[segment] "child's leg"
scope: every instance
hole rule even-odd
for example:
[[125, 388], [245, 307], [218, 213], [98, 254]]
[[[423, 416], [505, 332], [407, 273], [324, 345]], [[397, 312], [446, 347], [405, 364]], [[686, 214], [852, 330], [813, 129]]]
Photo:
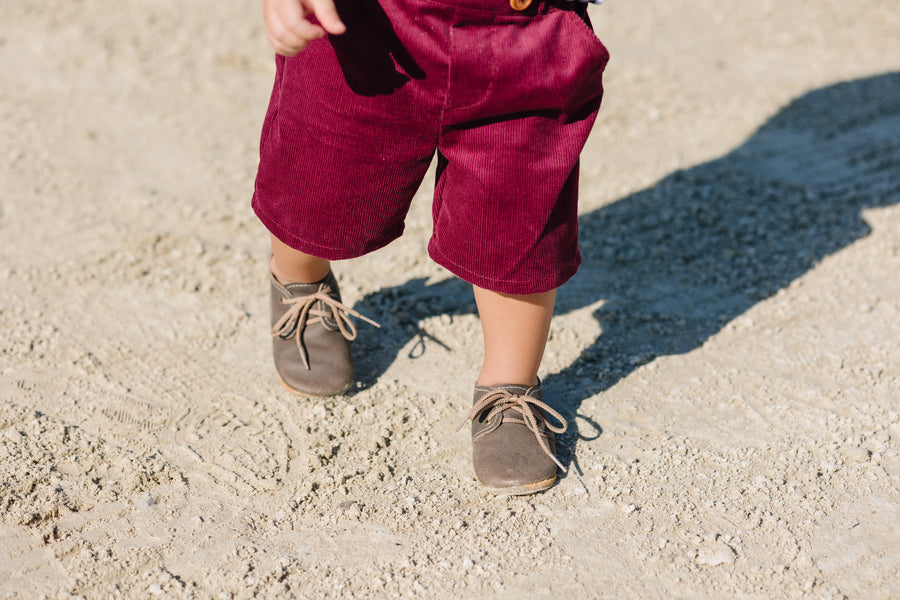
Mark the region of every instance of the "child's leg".
[[500, 494], [526, 494], [545, 490], [556, 481], [556, 468], [562, 466], [556, 457], [554, 433], [563, 433], [567, 426], [563, 417], [544, 402], [537, 374], [547, 339], [555, 298], [555, 291], [529, 295], [509, 295], [474, 287], [475, 295], [482, 323], [485, 348], [484, 363], [475, 388], [474, 405], [468, 416], [472, 419], [473, 463], [478, 481], [487, 489]]
[[337, 282], [330, 270], [330, 262], [295, 250], [272, 236], [271, 281], [271, 321], [273, 337], [273, 357], [280, 380], [287, 389], [298, 394], [312, 396], [327, 396], [343, 393], [353, 384], [354, 372], [349, 340], [355, 338], [356, 330], [348, 315], [356, 313], [342, 304]]
[[292, 283], [313, 283], [321, 281], [330, 273], [330, 262], [298, 251], [286, 245], [273, 235], [271, 239], [272, 256], [270, 262], [270, 269], [272, 273], [281, 284]]
[[556, 291], [520, 296], [499, 293], [473, 286], [482, 326], [484, 342], [484, 362], [477, 380], [477, 385], [488, 386], [503, 384], [515, 384], [529, 386], [538, 385], [537, 375], [548, 336], [555, 299]]

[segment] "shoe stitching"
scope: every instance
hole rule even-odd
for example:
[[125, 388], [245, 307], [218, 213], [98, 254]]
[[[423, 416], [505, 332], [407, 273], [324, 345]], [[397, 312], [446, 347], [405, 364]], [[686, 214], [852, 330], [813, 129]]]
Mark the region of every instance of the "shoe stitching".
[[[476, 402], [462, 423], [457, 427], [457, 431], [468, 421], [473, 421], [486, 411], [483, 421], [488, 424], [496, 417], [500, 417], [500, 423], [513, 423], [525, 425], [534, 435], [544, 453], [555, 462], [564, 473], [568, 471], [551, 451], [543, 435], [542, 428], [561, 435], [567, 430], [568, 424], [561, 414], [542, 401], [524, 394], [515, 394], [505, 389], [498, 389], [484, 395], [480, 400]], [[558, 421], [561, 426], [553, 426], [543, 414], [548, 414]], [[522, 415], [522, 419], [503, 414], [507, 411], [516, 412]]]
[[[302, 296], [279, 299], [281, 305], [290, 306], [272, 328], [272, 335], [286, 340], [295, 337], [298, 349], [305, 368], [310, 369], [307, 353], [302, 343], [302, 333], [306, 326], [321, 322], [324, 326], [325, 319], [330, 319], [335, 322], [342, 336], [349, 341], [354, 340], [358, 334], [356, 326], [350, 318], [352, 316], [363, 320], [379, 328], [380, 324], [343, 304], [331, 296], [331, 286], [323, 283], [315, 293]], [[315, 306], [319, 301], [324, 309]]]

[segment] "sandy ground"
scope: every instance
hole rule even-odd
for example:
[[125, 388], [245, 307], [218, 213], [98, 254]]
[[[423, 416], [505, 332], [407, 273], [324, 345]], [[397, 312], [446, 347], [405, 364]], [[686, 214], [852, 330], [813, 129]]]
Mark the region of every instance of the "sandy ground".
[[273, 71], [256, 1], [0, 1], [0, 592], [10, 597], [93, 598], [407, 597], [462, 598], [900, 598], [900, 43], [900, 12], [890, 0], [816, 1], [613, 0], [591, 9], [597, 32], [612, 51], [605, 104], [584, 157], [582, 219], [584, 267], [562, 290], [543, 373], [547, 396], [574, 424], [560, 442], [568, 474], [547, 494], [497, 499], [477, 489], [470, 469], [468, 434], [453, 430], [465, 413], [480, 355], [480, 335], [470, 290], [426, 259], [430, 189], [420, 191], [404, 237], [383, 252], [340, 266], [346, 301], [383, 323], [381, 331], [364, 327], [355, 348], [361, 382], [350, 396], [300, 401], [281, 390], [269, 361], [265, 233], [249, 210], [258, 134]]

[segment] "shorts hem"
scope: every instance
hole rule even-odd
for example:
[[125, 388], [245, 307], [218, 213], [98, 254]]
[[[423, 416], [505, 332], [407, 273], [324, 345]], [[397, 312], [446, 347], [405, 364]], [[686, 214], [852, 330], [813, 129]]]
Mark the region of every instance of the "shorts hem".
[[297, 236], [286, 229], [275, 219], [269, 216], [262, 208], [255, 196], [250, 204], [258, 218], [270, 233], [283, 243], [297, 251], [326, 260], [345, 260], [359, 257], [380, 249], [402, 236], [402, 231], [394, 235], [383, 237], [366, 245], [349, 248], [344, 247], [340, 248], [322, 245]]
[[519, 281], [498, 280], [480, 275], [469, 270], [462, 266], [455, 263], [442, 253], [430, 243], [428, 247], [429, 255], [433, 261], [465, 281], [480, 288], [499, 293], [514, 295], [528, 295], [548, 292], [560, 287], [575, 275], [581, 263], [580, 256], [575, 262], [574, 266], [552, 276], [538, 279]]

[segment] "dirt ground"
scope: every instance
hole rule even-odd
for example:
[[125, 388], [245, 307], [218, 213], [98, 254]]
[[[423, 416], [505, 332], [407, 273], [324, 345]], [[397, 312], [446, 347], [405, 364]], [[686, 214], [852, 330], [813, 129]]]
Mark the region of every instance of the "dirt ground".
[[0, 2], [0, 595], [27, 598], [232, 598], [273, 597], [900, 599], [900, 138], [900, 10], [889, 0], [835, 1], [610, 0], [590, 10], [596, 30], [611, 52], [604, 105], [583, 158], [581, 220], [584, 266], [561, 291], [543, 372], [546, 396], [573, 424], [560, 443], [568, 474], [542, 496], [501, 498], [479, 491], [471, 472], [468, 433], [454, 429], [464, 416], [480, 359], [480, 334], [470, 289], [427, 259], [431, 189], [420, 190], [403, 238], [379, 253], [338, 266], [346, 302], [383, 323], [380, 330], [364, 326], [354, 347], [360, 381], [348, 397], [308, 401], [287, 395], [275, 378], [268, 351], [267, 234], [249, 209], [260, 126], [274, 69], [255, 0]]

